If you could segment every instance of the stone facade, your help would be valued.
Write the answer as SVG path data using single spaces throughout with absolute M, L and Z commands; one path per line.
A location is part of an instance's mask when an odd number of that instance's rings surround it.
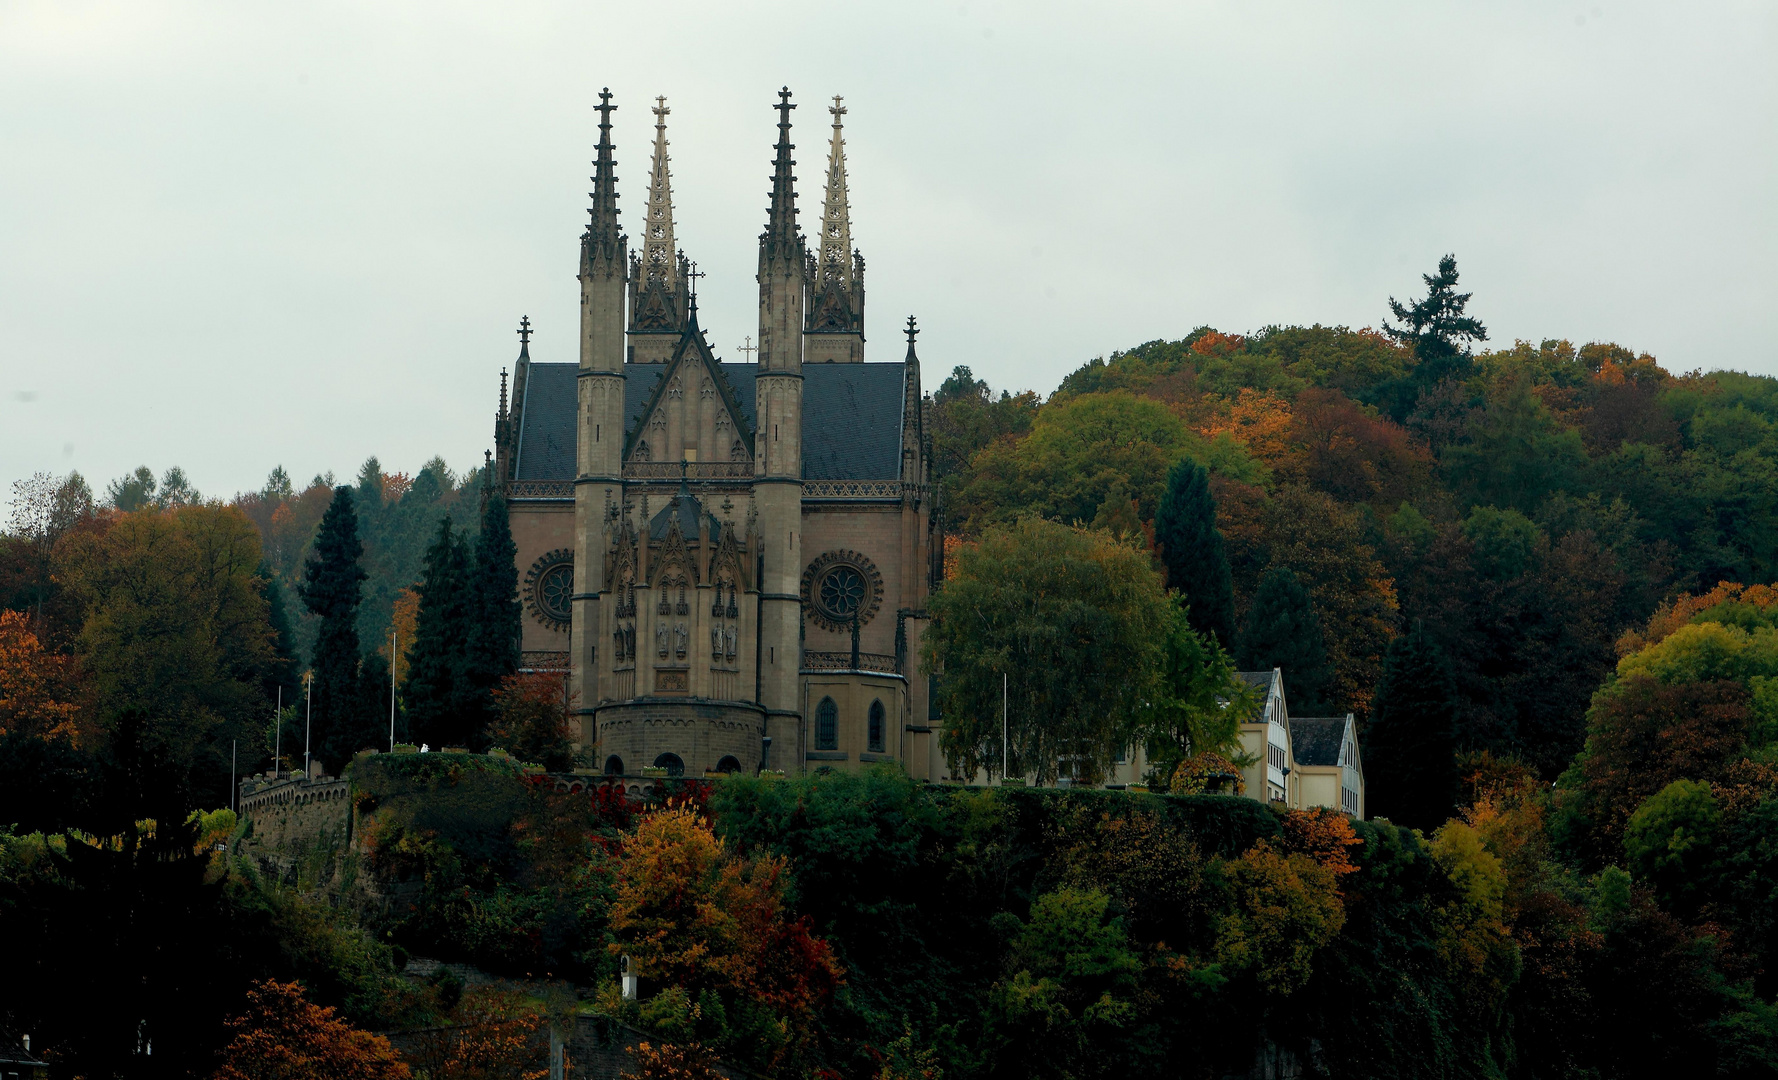
M 900 760 L 914 776 L 941 778 L 926 680 L 916 674 L 927 599 L 941 564 L 913 319 L 901 361 L 866 361 L 863 259 L 851 246 L 841 101 L 834 100 L 819 240 L 805 240 L 797 223 L 790 95 L 780 94 L 769 219 L 759 242 L 759 323 L 743 363 L 721 361 L 698 323 L 695 264 L 676 248 L 664 98 L 654 103 L 654 150 L 639 253 L 618 225 L 610 95 L 602 93 L 590 222 L 580 241 L 581 330 L 576 363 L 532 361 L 528 325 L 509 390 L 504 375 L 496 421 L 497 473 L 509 502 L 526 608 L 523 648 L 527 667 L 568 669 L 581 720 L 578 746 L 586 763 L 620 776 L 659 766 L 679 773 L 857 767 L 877 760 Z

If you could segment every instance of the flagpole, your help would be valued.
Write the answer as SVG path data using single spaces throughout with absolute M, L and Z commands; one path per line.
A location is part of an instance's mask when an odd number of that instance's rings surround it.
M 391 698 L 390 721 L 389 750 L 392 754 L 394 745 L 396 710 L 396 675 L 398 630 L 392 626 L 391 637 Z
M 1009 763 L 1010 759 L 1009 754 L 1008 715 L 1007 705 L 1008 697 L 1008 673 L 1003 671 L 1003 767 L 1002 774 L 1003 780 L 1008 777 Z
M 305 758 L 304 781 L 308 780 L 311 768 L 310 755 L 310 742 L 312 727 L 312 687 L 313 675 L 312 671 L 307 673 L 307 699 L 305 723 Z
M 281 696 L 282 688 L 280 684 L 277 688 L 277 712 L 275 716 L 275 741 L 273 778 L 277 779 L 281 773 L 281 729 L 282 725 Z

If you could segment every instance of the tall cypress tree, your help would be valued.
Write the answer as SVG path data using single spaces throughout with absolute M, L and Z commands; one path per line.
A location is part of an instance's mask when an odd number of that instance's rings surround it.
M 465 667 L 465 643 L 470 623 L 467 554 L 463 538 L 454 531 L 448 516 L 441 517 L 436 535 L 425 556 L 423 577 L 417 588 L 419 596 L 414 639 L 408 654 L 408 672 L 401 691 L 412 739 L 436 746 L 466 745 L 471 731 L 464 700 L 468 682 Z
M 1209 488 L 1207 469 L 1186 458 L 1173 466 L 1155 518 L 1155 540 L 1161 549 L 1169 586 L 1181 592 L 1189 605 L 1188 617 L 1194 631 L 1212 635 L 1227 649 L 1235 640 L 1232 578 L 1221 535 L 1215 524 L 1215 502 Z
M 312 745 L 320 759 L 337 772 L 356 750 L 376 742 L 366 740 L 359 683 L 360 648 L 356 620 L 366 574 L 360 565 L 362 550 L 351 487 L 340 485 L 323 517 L 299 589 L 304 605 L 321 620 L 311 662 L 313 681 Z
M 1410 632 L 1390 643 L 1373 704 L 1372 719 L 1364 738 L 1364 763 L 1370 811 L 1400 824 L 1429 831 L 1443 824 L 1452 812 L 1457 791 L 1453 731 L 1457 707 L 1457 693 L 1445 655 L 1418 621 Z
M 1316 715 L 1327 706 L 1326 694 L 1331 678 L 1323 632 L 1311 597 L 1290 567 L 1274 566 L 1262 577 L 1240 637 L 1236 653 L 1244 670 L 1282 669 L 1287 699 L 1292 713 L 1308 716 Z
M 467 694 L 473 728 L 471 741 L 478 741 L 493 713 L 492 691 L 518 668 L 521 621 L 515 544 L 512 538 L 505 500 L 490 495 L 484 504 L 480 532 L 475 543 L 467 601 L 471 608 L 464 665 L 468 683 Z

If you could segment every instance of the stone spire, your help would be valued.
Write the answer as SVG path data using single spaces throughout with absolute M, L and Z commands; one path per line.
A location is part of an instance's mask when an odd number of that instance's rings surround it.
M 825 191 L 818 280 L 823 287 L 831 282 L 850 284 L 852 257 L 843 131 L 842 126 L 845 113 L 842 97 L 836 95 L 829 110 L 833 117 L 830 151 Z
M 597 147 L 589 212 L 590 220 L 583 238 L 583 263 L 591 260 L 617 261 L 621 269 L 621 235 L 618 223 L 617 193 L 615 183 L 615 164 L 611 139 L 611 113 L 616 107 L 611 104 L 611 95 L 607 87 L 600 92 L 600 137 Z
M 760 289 L 759 355 L 760 373 L 777 372 L 800 373 L 803 357 L 804 304 L 809 288 L 807 247 L 797 225 L 794 165 L 790 135 L 790 93 L 786 87 L 780 92 L 778 129 L 768 221 L 760 240 L 758 281 Z
M 819 252 L 810 273 L 812 294 L 806 321 L 806 362 L 858 362 L 863 360 L 863 259 L 851 246 L 848 192 L 842 120 L 847 111 L 837 94 L 829 111 L 833 118 L 832 134 L 825 189 Z
M 642 256 L 643 272 L 647 279 L 665 281 L 671 289 L 678 282 L 678 262 L 674 238 L 671 181 L 665 119 L 670 111 L 661 95 L 652 110 L 656 119 L 656 134 L 652 164 L 646 230 Z
M 657 123 L 643 245 L 639 258 L 633 255 L 630 276 L 629 360 L 639 363 L 660 363 L 669 360 L 686 321 L 687 306 L 685 261 L 675 244 L 670 169 L 665 120 L 670 111 L 663 95 L 652 109 Z
M 794 260 L 799 264 L 803 261 L 804 245 L 798 229 L 794 169 L 795 161 L 790 155 L 795 146 L 790 141 L 790 111 L 796 107 L 790 100 L 790 93 L 787 87 L 780 90 L 780 101 L 776 107 L 780 114 L 778 123 L 779 139 L 775 146 L 774 170 L 766 231 L 761 235 L 762 260 L 776 262 Z

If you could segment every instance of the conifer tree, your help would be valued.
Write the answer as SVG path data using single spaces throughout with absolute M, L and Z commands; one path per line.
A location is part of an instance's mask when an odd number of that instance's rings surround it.
M 1240 636 L 1237 652 L 1243 670 L 1281 669 L 1290 710 L 1294 715 L 1315 716 L 1328 705 L 1326 696 L 1331 677 L 1323 631 L 1311 597 L 1290 567 L 1275 566 L 1262 577 Z
M 1392 315 L 1403 324 L 1398 327 L 1385 323 L 1385 334 L 1414 349 L 1417 363 L 1413 378 L 1423 387 L 1466 370 L 1469 355 L 1468 342 L 1488 340 L 1486 328 L 1479 320 L 1464 313 L 1472 294 L 1455 292 L 1458 276 L 1454 255 L 1448 253 L 1439 260 L 1437 275 L 1422 275 L 1428 296 L 1407 306 L 1391 297 L 1388 302 Z
M 1391 642 L 1373 703 L 1372 718 L 1364 737 L 1364 764 L 1369 787 L 1369 807 L 1376 814 L 1403 825 L 1430 831 L 1443 824 L 1453 810 L 1456 788 L 1453 730 L 1458 696 L 1444 653 L 1418 621 L 1411 631 Z
M 343 485 L 335 490 L 329 507 L 324 514 L 300 586 L 300 596 L 308 610 L 321 620 L 311 661 L 313 673 L 313 711 L 311 743 L 319 759 L 338 771 L 356 750 L 375 745 L 362 715 L 359 681 L 360 647 L 356 623 L 365 573 L 360 564 L 362 550 L 351 488 Z
M 441 517 L 436 535 L 425 556 L 423 577 L 417 588 L 419 596 L 414 640 L 408 654 L 408 671 L 401 692 L 412 740 L 426 742 L 435 747 L 466 744 L 470 733 L 464 699 L 467 682 L 465 668 L 465 641 L 469 628 L 467 547 L 447 517 Z
M 1161 549 L 1169 586 L 1182 594 L 1189 605 L 1188 617 L 1194 631 L 1212 636 L 1226 648 L 1235 643 L 1232 578 L 1221 535 L 1215 524 L 1215 501 L 1209 489 L 1207 469 L 1186 458 L 1173 466 L 1155 518 L 1155 542 Z
M 285 701 L 291 700 L 299 683 L 297 643 L 283 586 L 269 560 L 262 558 L 256 573 L 257 586 L 267 605 L 268 619 L 274 633 L 274 660 L 267 668 L 263 682 L 266 696 L 275 701 L 277 688 L 283 687 Z
M 474 545 L 474 556 L 466 601 L 470 608 L 470 623 L 466 637 L 465 671 L 468 682 L 468 698 L 475 739 L 493 717 L 493 690 L 518 668 L 521 623 L 515 543 L 512 538 L 506 504 L 502 498 L 489 496 L 484 503 L 480 532 Z

